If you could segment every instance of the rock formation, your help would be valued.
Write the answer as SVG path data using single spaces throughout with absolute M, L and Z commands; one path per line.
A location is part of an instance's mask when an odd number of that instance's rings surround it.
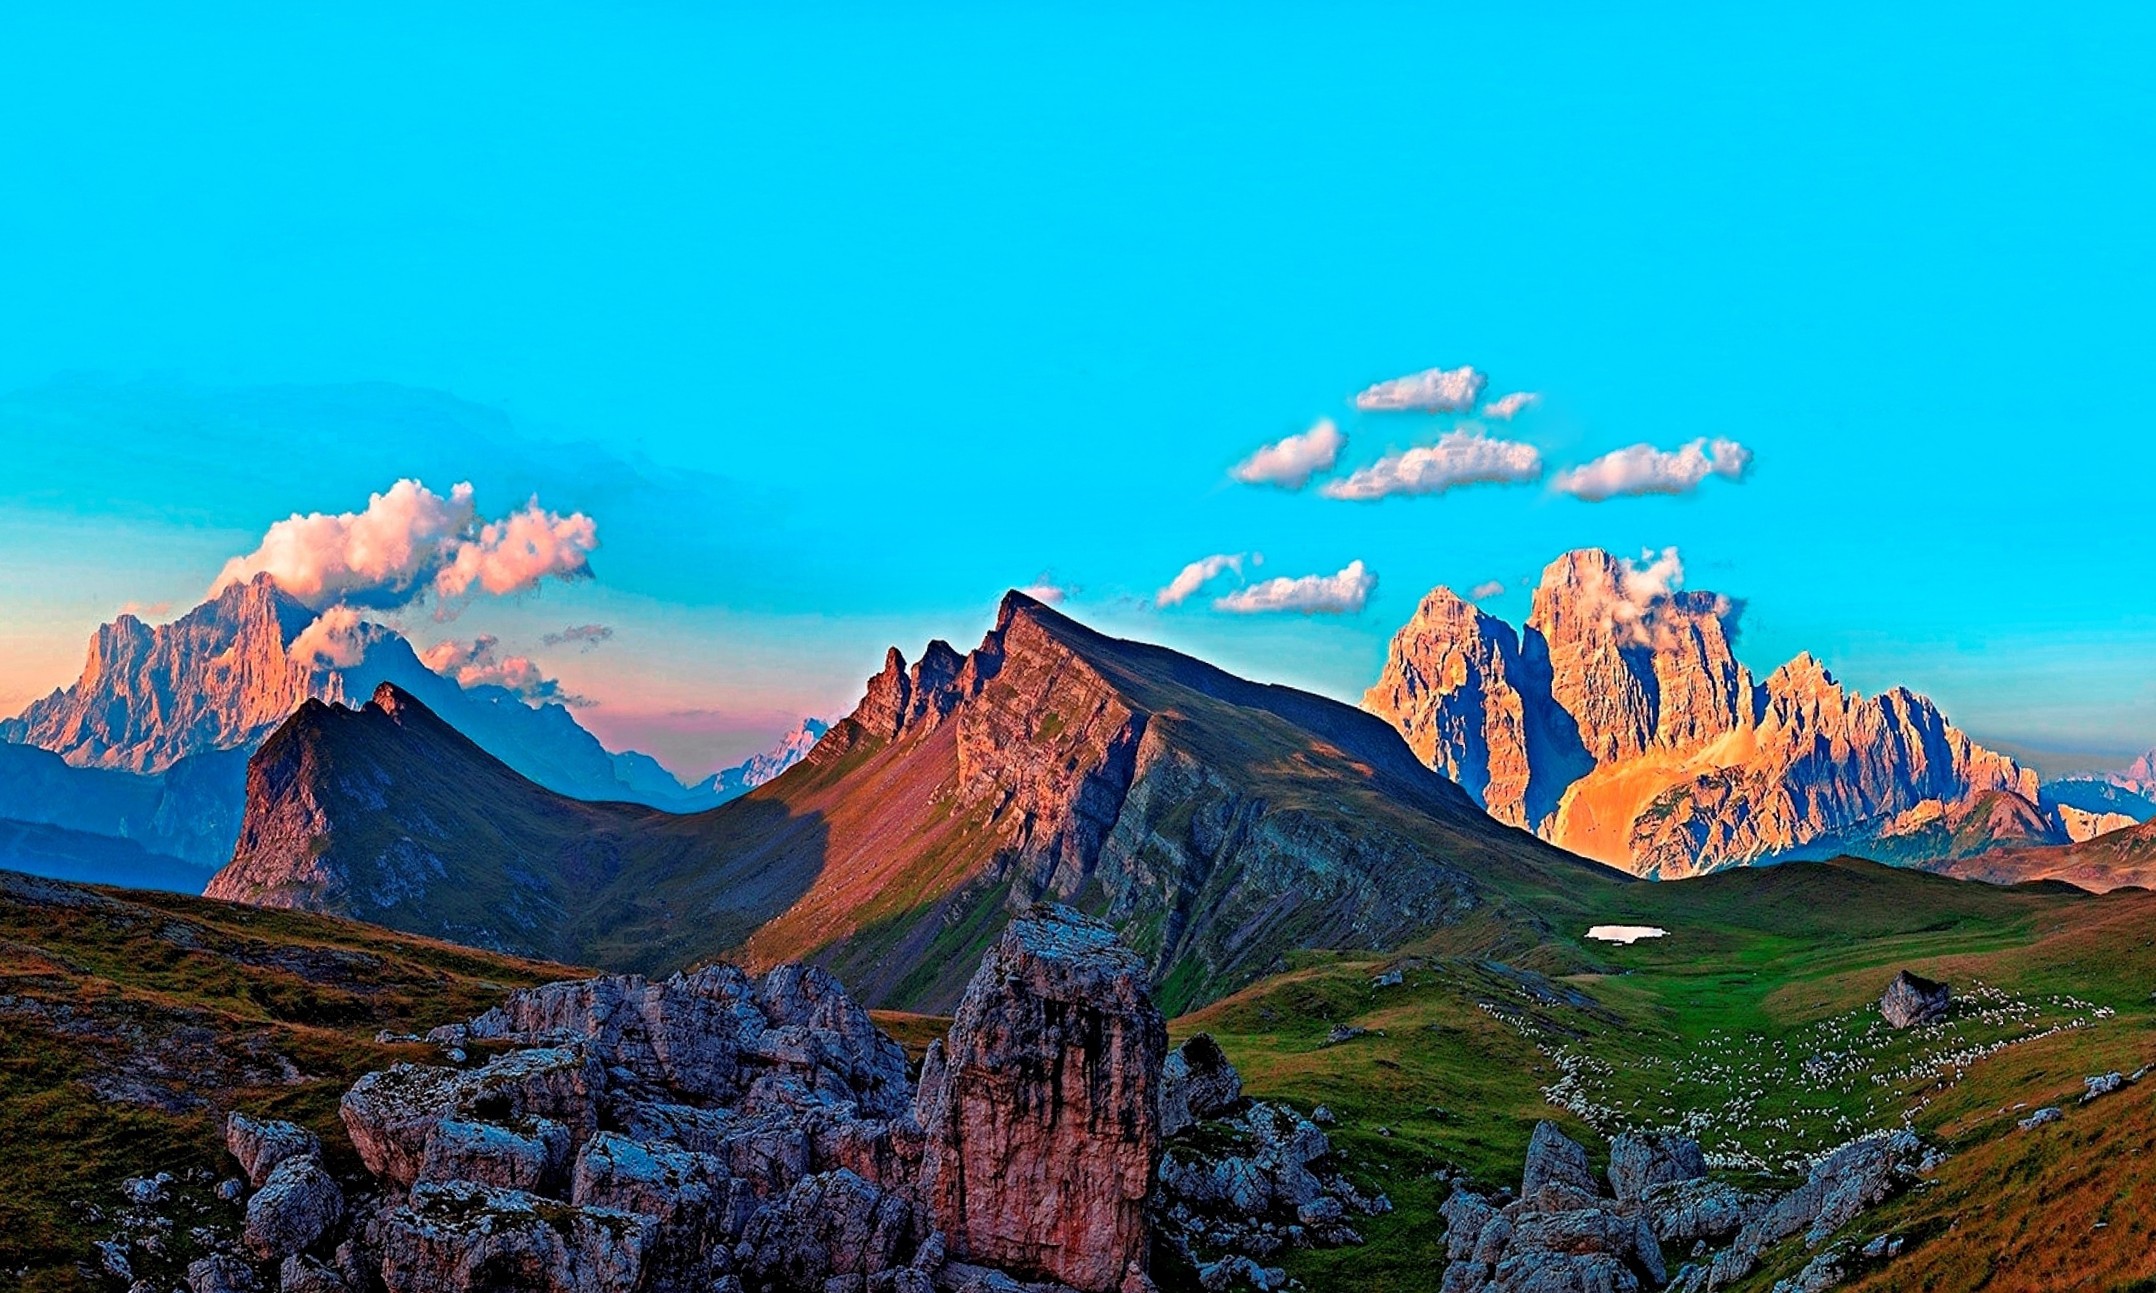
M 1460 1186 L 1444 1201 L 1447 1264 L 1440 1285 L 1444 1293 L 1552 1293 L 1575 1290 L 1621 1293 L 1664 1288 L 1700 1293 L 1723 1289 L 1753 1273 L 1767 1249 L 1797 1234 L 1816 1249 L 1863 1211 L 1904 1187 L 1936 1161 L 1911 1131 L 1864 1137 L 1818 1158 L 1801 1185 L 1777 1195 L 1747 1194 L 1708 1178 L 1699 1145 L 1684 1137 L 1621 1135 L 1611 1144 L 1613 1198 L 1596 1183 L 1584 1148 L 1546 1121 L 1534 1129 L 1517 1198 L 1507 1201 Z M 1693 1258 L 1672 1272 L 1663 1245 L 1675 1246 Z M 1833 1262 L 1822 1262 L 1816 1274 L 1823 1278 Z
M 1347 1213 L 1384 1210 L 1336 1176 L 1324 1134 L 1286 1110 L 1243 1100 L 1233 1067 L 1209 1040 L 1182 1048 L 1170 1087 L 1163 1021 L 1145 992 L 1142 963 L 1100 922 L 1045 904 L 1016 917 L 983 958 L 948 1036 L 932 1044 L 916 1090 L 902 1052 L 825 971 L 793 964 L 756 977 L 721 964 L 657 981 L 614 975 L 520 990 L 481 1016 L 428 1034 L 444 1054 L 492 1056 L 459 1064 L 403 1064 L 363 1076 L 343 1097 L 340 1116 L 371 1179 L 349 1219 L 312 1136 L 293 1125 L 232 1116 L 227 1144 L 255 1189 L 247 1201 L 247 1252 L 278 1267 L 284 1288 L 339 1293 L 466 1293 L 509 1288 L 555 1293 L 837 1293 L 1138 1293 L 1149 1288 L 1150 1198 L 1187 1254 L 1194 1189 L 1214 1212 L 1246 1208 L 1247 1249 L 1267 1256 L 1286 1243 L 1354 1242 Z M 1159 1165 L 1163 1098 L 1194 1119 L 1219 1119 L 1205 1139 L 1249 1144 L 1245 1155 L 1214 1161 L 1186 1147 L 1173 1181 Z M 251 1287 L 257 1270 L 225 1253 L 204 1269 L 197 1288 Z M 1239 1250 L 1209 1261 L 1211 1288 L 1239 1276 L 1268 1288 L 1270 1275 Z
M 1897 974 L 1883 994 L 1880 1003 L 1880 1010 L 1889 1025 L 1897 1029 L 1904 1029 L 1944 1017 L 1950 1007 L 1951 995 L 1949 985 L 1924 978 L 1903 969 Z
M 713 803 L 726 802 L 770 781 L 801 761 L 829 729 L 829 725 L 817 718 L 804 718 L 770 748 L 734 766 L 720 771 L 691 788 L 692 792 L 702 792 L 710 795 Z
M 922 1066 L 918 1113 L 926 1137 L 922 1186 L 952 1258 L 1089 1290 L 1142 1287 L 1147 1253 L 1146 1204 L 1160 1152 L 1161 1073 L 1167 1049 L 1164 1022 L 1146 993 L 1143 962 L 1116 941 L 1112 928 L 1046 905 L 1013 922 L 984 959 L 961 1002 L 948 1039 L 932 1043 Z
M 1591 549 L 1561 556 L 1544 571 L 1519 633 L 1445 589 L 1434 590 L 1393 640 L 1383 672 L 1364 697 L 1364 707 L 1393 723 L 1427 765 L 1457 780 L 1494 816 L 1590 857 L 1649 876 L 1676 877 L 1769 859 L 1852 849 L 1902 862 L 1968 854 L 1997 843 L 2065 840 L 2068 826 L 2055 808 L 2041 805 L 2035 774 L 1971 741 L 1923 697 L 1900 687 L 1866 699 L 1842 687 L 1807 653 L 1756 681 L 1732 653 L 1741 607 L 1726 596 L 1681 590 L 1674 552 L 1645 567 Z

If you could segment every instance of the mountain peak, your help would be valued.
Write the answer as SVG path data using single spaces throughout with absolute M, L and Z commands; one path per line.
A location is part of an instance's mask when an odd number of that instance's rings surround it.
M 1817 838 L 1843 838 L 1933 799 L 1953 808 L 1992 790 L 2034 799 L 2027 773 L 1951 728 L 1926 698 L 1899 688 L 1869 701 L 1842 688 L 1816 657 L 1804 651 L 1757 684 L 1732 651 L 1739 602 L 1713 592 L 1685 590 L 1675 550 L 1635 563 L 1596 548 L 1562 553 L 1544 569 L 1518 650 L 1493 635 L 1496 622 L 1438 587 L 1394 638 L 1383 673 L 1364 698 L 1365 707 L 1394 723 L 1425 764 L 1454 778 L 1501 820 L 1521 824 L 1574 851 L 1648 874 L 1676 876 L 1788 853 Z

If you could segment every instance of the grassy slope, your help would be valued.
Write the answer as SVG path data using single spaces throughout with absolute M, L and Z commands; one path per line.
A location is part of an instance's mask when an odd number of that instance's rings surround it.
M 2156 982 L 2156 894 L 2082 897 L 1971 885 L 1859 863 L 1802 864 L 1622 890 L 1594 919 L 1663 925 L 1671 937 L 1623 948 L 1566 939 L 1551 961 L 1598 964 L 1606 973 L 1516 975 L 1450 930 L 1406 956 L 1322 956 L 1173 1024 L 1175 1036 L 1211 1030 L 1242 1069 L 1252 1093 L 1330 1107 L 1342 1119 L 1333 1136 L 1367 1180 L 1389 1191 L 1399 1211 L 1367 1223 L 1365 1247 L 1296 1255 L 1290 1268 L 1314 1288 L 1425 1289 L 1443 1258 L 1433 1168 L 1456 1165 L 1484 1184 L 1515 1184 L 1533 1120 L 1553 1116 L 1594 1147 L 1606 1143 L 1577 1113 L 1548 1104 L 1543 1093 L 1574 1063 L 1602 1127 L 1667 1124 L 1659 1109 L 1715 1110 L 1704 1139 L 1778 1165 L 1872 1127 L 1894 1126 L 1912 1108 L 1917 1126 L 1956 1150 L 1933 1186 L 1867 1218 L 1855 1233 L 1904 1233 L 1911 1246 L 1872 1287 L 1970 1288 L 1988 1261 L 2003 1273 L 1993 1287 L 2039 1287 L 2076 1262 L 2118 1284 L 2156 1272 L 2147 1244 L 2156 1167 L 2133 1155 L 2156 1137 L 2149 1087 L 2132 1087 L 2040 1134 L 2012 1130 L 2021 1109 L 2079 1092 L 2083 1075 L 2156 1061 L 2149 983 Z M 1877 994 L 1900 966 L 1950 980 L 1967 996 L 1980 980 L 2007 1005 L 1968 999 L 1935 1038 L 1871 1026 Z M 2064 1025 L 2060 1032 L 1956 1063 L 1953 1051 Z M 1831 1050 L 1844 1055 L 1841 1080 L 1812 1081 L 1803 1065 Z M 1763 1288 L 1808 1256 L 1792 1245 L 1749 1283 Z M 1407 969 L 1403 987 L 1373 988 L 1371 976 L 1389 964 Z M 1327 1046 L 1334 1024 L 1365 1026 L 1370 1034 Z M 1537 1029 L 1533 1039 L 1485 1005 Z
M 335 1168 L 358 1169 L 335 1113 L 337 1099 L 358 1074 L 400 1059 L 424 1059 L 432 1048 L 375 1044 L 378 1030 L 409 1031 L 477 1013 L 510 988 L 564 976 L 562 967 L 501 957 L 332 918 L 243 908 L 178 895 L 74 887 L 0 872 L 0 1121 L 10 1148 L 0 1159 L 0 1285 L 39 1290 L 77 1287 L 76 1267 L 102 1232 L 92 1210 L 113 1210 L 124 1178 L 161 1171 L 231 1174 L 222 1152 L 221 1115 L 234 1107 L 291 1118 L 323 1135 Z M 211 1199 L 208 1181 L 185 1180 L 173 1212 L 236 1224 L 236 1210 Z M 172 1284 L 194 1252 L 183 1225 L 168 1246 L 169 1269 L 136 1269 Z

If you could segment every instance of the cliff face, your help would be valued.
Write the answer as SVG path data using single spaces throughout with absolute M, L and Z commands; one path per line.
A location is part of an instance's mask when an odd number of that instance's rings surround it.
M 1456 779 L 1500 820 L 1520 823 L 1559 845 L 1644 875 L 1678 877 L 1775 857 L 1804 856 L 1828 845 L 1915 860 L 1963 846 L 1935 825 L 1989 795 L 2005 794 L 2029 810 L 1986 819 L 1997 839 L 2048 842 L 2066 837 L 2067 824 L 2040 802 L 2035 775 L 1954 729 L 1928 699 L 1900 687 L 1867 699 L 1841 686 L 1810 655 L 1801 655 L 1757 683 L 1732 653 L 1737 604 L 1713 593 L 1681 591 L 1661 563 L 1642 568 L 1597 551 L 1567 553 L 1544 570 L 1516 648 L 1509 627 L 1440 588 L 1393 640 L 1384 673 L 1364 698 L 1364 706 L 1394 724 L 1428 765 Z
M 173 623 L 153 628 L 129 613 L 100 628 L 91 640 L 82 674 L 72 687 L 49 694 L 4 726 L 6 739 L 50 749 L 78 765 L 157 773 L 186 755 L 253 744 L 310 698 L 341 699 L 341 678 L 335 671 L 290 658 L 286 648 L 315 618 L 310 610 L 280 591 L 265 574 L 246 584 L 235 584 Z

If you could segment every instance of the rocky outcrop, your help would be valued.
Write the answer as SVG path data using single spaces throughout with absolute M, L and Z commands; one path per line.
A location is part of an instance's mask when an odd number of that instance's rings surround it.
M 2068 826 L 2055 806 L 2041 804 L 2035 774 L 1970 740 L 1922 696 L 1900 687 L 1867 699 L 1844 688 L 1808 653 L 1756 681 L 1732 653 L 1741 605 L 1717 594 L 1683 590 L 1674 551 L 1643 565 L 1589 549 L 1565 554 L 1545 569 L 1520 633 L 1442 588 L 1431 593 L 1393 640 L 1384 670 L 1363 705 L 1394 724 L 1427 765 L 1460 782 L 1492 815 L 1582 854 L 1646 875 L 1671 878 L 1767 859 L 1853 849 L 1904 862 L 1963 855 L 2000 842 L 2047 843 L 2067 839 Z
M 1062 907 L 1041 906 L 1012 923 L 986 956 L 961 1002 L 948 1038 L 932 1044 L 923 1063 L 918 1108 L 925 1139 L 922 1188 L 952 1258 L 1088 1290 L 1135 1288 L 1143 1284 L 1147 1255 L 1146 1204 L 1160 1152 L 1159 1100 L 1166 1041 L 1164 1021 L 1147 994 L 1143 962 L 1115 939 L 1112 929 Z
M 1818 1158 L 1801 1185 L 1777 1195 L 1750 1195 L 1708 1178 L 1699 1145 L 1687 1138 L 1665 1135 L 1620 1135 L 1612 1145 L 1612 1196 L 1598 1188 L 1583 1147 L 1546 1121 L 1535 1128 L 1519 1195 L 1508 1201 L 1459 1186 L 1439 1209 L 1446 1223 L 1447 1265 L 1440 1284 L 1444 1293 L 1551 1293 L 1578 1290 L 1618 1293 L 1664 1288 L 1704 1293 L 1728 1287 L 1752 1274 L 1769 1248 L 1799 1235 L 1816 1250 L 1863 1211 L 1906 1186 L 1937 1161 L 1912 1131 L 1864 1137 Z M 1807 1288 L 1826 1288 L 1840 1275 L 1837 1261 L 1810 1263 Z M 1693 1257 L 1673 1272 L 1663 1253 L 1666 1243 Z
M 1358 1219 L 1390 1212 L 1391 1201 L 1381 1193 L 1365 1193 L 1344 1175 L 1344 1161 L 1317 1123 L 1282 1104 L 1262 1101 L 1240 1102 L 1232 1114 L 1202 1124 L 1202 1131 L 1170 1139 L 1161 1164 L 1154 1211 L 1162 1235 L 1212 1286 L 1240 1279 L 1261 1288 L 1281 1286 L 1277 1278 L 1256 1279 L 1247 1262 L 1261 1275 L 1278 1269 L 1266 1265 L 1285 1250 L 1361 1243 Z
M 257 1188 L 247 1202 L 248 1251 L 281 1267 L 288 1288 L 464 1293 L 511 1288 L 560 1293 L 686 1293 L 754 1289 L 775 1293 L 1138 1292 L 1152 1288 L 1147 1272 L 1166 1051 L 1163 1020 L 1146 993 L 1142 964 L 1104 924 L 1047 904 L 1017 917 L 986 955 L 948 1036 L 933 1043 L 916 1090 L 902 1052 L 824 970 L 792 964 L 758 977 L 721 964 L 658 981 L 615 975 L 519 990 L 479 1017 L 428 1034 L 446 1055 L 492 1057 L 442 1065 L 403 1064 L 361 1077 L 339 1110 L 373 1185 L 350 1223 L 312 1137 L 297 1127 L 234 1115 L 227 1144 Z M 1177 1100 L 1189 1117 L 1249 1116 L 1232 1066 L 1208 1041 L 1180 1054 Z M 1340 1216 L 1321 1186 L 1290 1179 L 1286 1168 L 1323 1170 L 1330 1146 L 1287 1134 L 1278 1185 L 1320 1232 Z
M 1944 1017 L 1951 1005 L 1951 990 L 1948 984 L 1927 979 L 1904 969 L 1897 974 L 1883 994 L 1880 1003 L 1881 1013 L 1889 1025 L 1897 1029 L 1904 1029 Z
M 1242 1077 L 1210 1034 L 1199 1033 L 1170 1052 L 1164 1061 L 1160 1100 L 1161 1133 L 1165 1137 L 1172 1137 L 1203 1121 L 1232 1114 L 1242 1101 Z

